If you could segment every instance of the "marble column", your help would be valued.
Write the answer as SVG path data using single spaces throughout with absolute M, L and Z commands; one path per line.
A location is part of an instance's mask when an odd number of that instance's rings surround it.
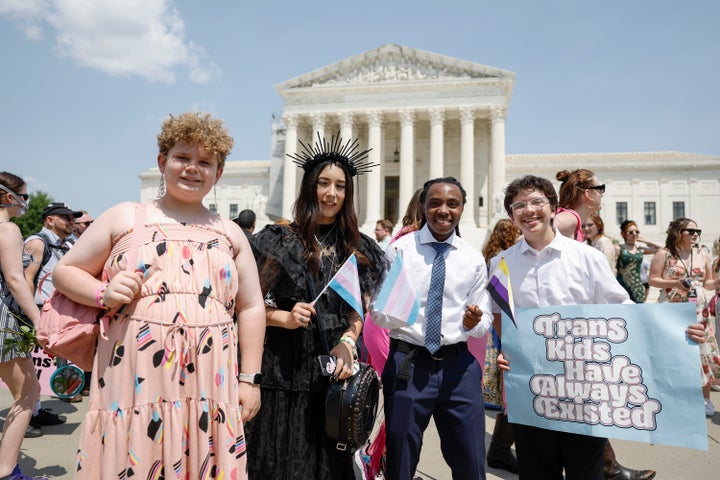
M 318 138 L 318 136 L 321 142 L 325 136 L 325 129 L 326 115 L 323 113 L 312 113 L 310 117 L 312 125 L 312 137 L 310 140 L 310 145 L 314 145 Z
M 444 169 L 444 126 L 445 112 L 443 108 L 433 108 L 429 110 L 431 130 L 430 135 L 430 154 L 429 177 L 430 179 L 442 177 Z
M 354 116 L 352 112 L 340 112 L 338 116 L 340 127 L 340 136 L 344 145 L 350 140 L 351 142 L 354 138 L 353 133 Z
M 505 215 L 503 203 L 504 198 L 503 193 L 506 184 L 505 175 L 506 166 L 505 151 L 505 121 L 507 109 L 504 106 L 496 105 L 490 107 L 491 131 L 491 162 L 492 168 L 491 173 L 492 177 L 491 190 L 493 205 L 492 209 L 489 213 L 492 219 L 497 219 Z
M 368 146 L 371 150 L 368 155 L 368 161 L 378 165 L 367 173 L 367 187 L 364 195 L 366 200 L 365 211 L 365 218 L 361 228 L 365 232 L 372 232 L 378 219 L 383 218 L 381 211 L 381 182 L 383 177 L 382 170 L 382 129 L 383 115 L 381 111 L 368 111 L 366 113 L 368 124 Z
M 399 111 L 401 128 L 399 191 L 399 212 L 404 212 L 415 190 L 414 177 L 414 124 L 415 114 L 414 110 L 408 109 L 404 109 Z
M 297 151 L 297 141 L 298 137 L 297 132 L 298 120 L 298 116 L 293 114 L 285 114 L 283 118 L 286 128 L 286 134 L 285 155 L 283 163 L 283 186 L 282 209 L 282 217 L 288 220 L 293 220 L 292 207 L 295 200 L 297 179 L 297 168 L 290 157 L 286 154 L 295 154 Z
M 467 203 L 461 221 L 462 224 L 476 226 L 475 213 L 475 190 L 474 186 L 475 178 L 475 154 L 474 150 L 475 140 L 474 122 L 475 118 L 475 109 L 468 107 L 460 107 L 461 134 L 460 181 L 467 193 Z

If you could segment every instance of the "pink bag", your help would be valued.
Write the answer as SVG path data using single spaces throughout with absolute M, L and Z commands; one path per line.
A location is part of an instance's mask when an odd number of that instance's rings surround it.
M 70 361 L 84 371 L 91 371 L 98 336 L 105 338 L 105 332 L 110 318 L 116 314 L 99 308 L 77 303 L 55 289 L 48 300 L 44 303 L 41 312 L 40 320 L 36 326 L 36 337 L 40 345 L 50 354 Z M 143 227 L 144 215 L 144 206 L 136 205 L 135 225 L 132 233 L 133 237 L 132 244 L 128 252 L 127 270 L 135 268 L 137 251 L 139 246 L 140 232 Z
M 36 338 L 45 351 L 54 356 L 69 360 L 84 371 L 91 371 L 96 344 L 100 329 L 98 321 L 106 312 L 98 308 L 76 303 L 55 289 L 51 296 L 43 305 L 39 322 L 36 326 Z

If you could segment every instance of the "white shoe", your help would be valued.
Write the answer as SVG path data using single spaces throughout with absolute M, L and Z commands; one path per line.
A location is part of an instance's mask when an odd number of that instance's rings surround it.
M 713 417 L 715 412 L 714 407 L 714 406 L 711 400 L 706 398 L 704 401 L 705 401 L 705 413 L 706 417 Z
M 720 385 L 712 384 L 710 387 L 712 391 L 716 391 L 720 392 Z

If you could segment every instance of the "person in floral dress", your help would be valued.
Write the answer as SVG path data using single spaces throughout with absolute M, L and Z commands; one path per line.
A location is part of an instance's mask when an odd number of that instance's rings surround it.
M 710 398 L 710 385 L 720 383 L 720 356 L 712 322 L 708 319 L 708 299 L 704 290 L 717 288 L 717 283 L 712 270 L 710 256 L 697 246 L 701 232 L 696 222 L 688 218 L 679 218 L 672 221 L 668 227 L 665 247 L 656 253 L 650 266 L 649 279 L 650 285 L 661 289 L 658 302 L 696 302 L 698 319 L 705 327 L 705 343 L 700 346 L 706 416 L 710 417 L 714 415 L 714 406 Z

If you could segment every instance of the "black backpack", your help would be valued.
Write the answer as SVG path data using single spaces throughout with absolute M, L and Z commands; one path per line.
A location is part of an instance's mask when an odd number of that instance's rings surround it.
M 43 256 L 41 264 L 36 273 L 33 281 L 35 290 L 37 290 L 39 280 L 42 269 L 48 262 L 52 254 L 52 249 L 60 250 L 64 250 L 63 247 L 60 247 L 51 243 L 49 238 L 42 232 L 39 232 L 33 236 L 36 236 L 43 240 L 44 245 L 43 252 Z

